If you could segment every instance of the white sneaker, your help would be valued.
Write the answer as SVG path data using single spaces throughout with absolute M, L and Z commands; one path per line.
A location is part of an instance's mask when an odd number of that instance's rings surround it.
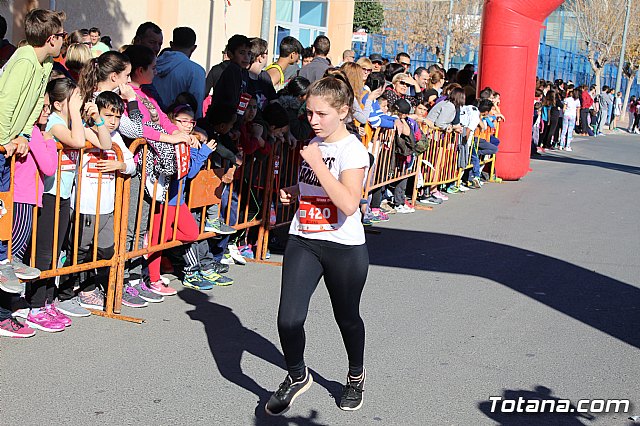
M 404 214 L 412 213 L 416 211 L 415 210 L 403 204 L 403 205 L 396 206 L 396 209 L 397 213 Z
M 221 264 L 229 265 L 230 266 L 235 264 L 234 260 L 229 256 L 230 257 L 224 256 L 223 257 L 220 261 Z
M 246 260 L 244 258 L 241 254 L 237 246 L 233 244 L 229 244 L 228 247 L 229 253 L 231 257 L 235 262 L 239 264 L 244 265 L 246 264 Z
M 461 184 L 458 188 L 460 192 L 466 192 L 470 191 L 470 189 L 464 185 Z
M 570 152 L 572 152 L 572 148 L 571 147 L 567 147 L 566 146 L 565 151 Z
M 12 313 L 12 317 L 14 318 L 18 318 L 27 319 L 30 309 L 28 308 L 22 308 L 24 309 L 19 309 Z
M 168 286 L 171 282 L 171 280 L 167 277 L 163 275 L 161 275 L 160 278 L 163 283 Z

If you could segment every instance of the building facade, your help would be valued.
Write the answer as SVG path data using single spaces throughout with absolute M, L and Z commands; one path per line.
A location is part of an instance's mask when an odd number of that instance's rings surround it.
M 269 37 L 269 54 L 276 57 L 278 41 L 289 34 L 299 39 L 305 47 L 310 45 L 317 34 L 324 34 L 330 38 L 332 45 L 330 56 L 335 64 L 340 62 L 342 51 L 351 47 L 353 16 L 355 0 L 318 1 L 296 0 L 274 0 L 267 2 L 260 0 L 137 0 L 133 1 L 117 0 L 11 0 L 0 2 L 0 14 L 8 20 L 8 39 L 16 43 L 24 37 L 23 20 L 28 10 L 39 7 L 66 11 L 67 17 L 66 32 L 82 28 L 99 27 L 102 34 L 111 36 L 114 48 L 130 43 L 139 24 L 148 21 L 154 22 L 164 30 L 164 46 L 168 48 L 173 28 L 180 26 L 191 27 L 196 32 L 198 47 L 192 58 L 207 69 L 221 60 L 224 47 L 228 38 L 237 33 L 255 37 L 261 34 L 263 3 L 270 4 Z

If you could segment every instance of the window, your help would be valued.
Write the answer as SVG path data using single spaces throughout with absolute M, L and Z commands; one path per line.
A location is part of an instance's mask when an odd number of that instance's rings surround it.
M 319 1 L 300 1 L 300 7 L 299 22 L 306 25 L 323 27 L 326 26 L 326 13 L 327 3 Z
M 276 21 L 291 22 L 293 18 L 293 6 L 294 0 L 276 0 Z
M 300 0 L 276 0 L 276 39 L 279 46 L 279 41 L 285 36 L 289 35 L 298 39 L 304 47 L 311 46 L 317 35 L 323 35 L 327 33 L 327 21 L 329 2 L 325 0 L 314 1 Z M 276 52 L 280 47 L 276 46 Z

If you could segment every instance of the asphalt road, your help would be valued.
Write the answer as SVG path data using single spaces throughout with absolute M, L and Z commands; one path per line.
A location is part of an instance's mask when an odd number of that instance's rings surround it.
M 316 382 L 284 418 L 265 417 L 262 405 L 285 376 L 275 323 L 279 291 L 279 267 L 254 264 L 232 267 L 233 286 L 204 293 L 184 289 L 164 303 L 137 310 L 125 308 L 124 313 L 147 319 L 139 325 L 96 317 L 76 320 L 71 328 L 59 334 L 40 333 L 27 340 L 0 339 L 0 425 L 67 424 L 224 425 L 630 425 L 629 416 L 640 415 L 640 241 L 640 137 L 624 134 L 574 142 L 574 152 L 549 154 L 531 162 L 532 172 L 520 181 L 486 185 L 480 190 L 458 195 L 433 210 L 393 216 L 391 221 L 377 227 L 382 233 L 367 235 L 372 262 L 361 309 L 367 329 L 365 406 L 358 412 L 341 412 L 334 401 L 346 376 L 346 355 L 332 314 L 326 290 L 321 284 L 313 299 L 307 323 L 307 360 Z M 512 399 L 600 399 L 632 399 L 629 413 L 512 414 L 491 412 L 491 395 Z

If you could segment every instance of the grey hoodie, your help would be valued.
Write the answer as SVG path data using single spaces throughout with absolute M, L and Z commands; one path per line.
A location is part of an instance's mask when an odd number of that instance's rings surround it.
M 196 112 L 196 117 L 202 117 L 202 104 L 206 95 L 205 90 L 206 77 L 204 68 L 189 59 L 184 53 L 177 51 L 166 51 L 157 58 L 157 74 L 153 81 L 153 83 L 157 90 L 165 105 L 170 105 L 180 93 L 185 92 L 191 93 L 196 99 L 198 104 L 198 108 Z

